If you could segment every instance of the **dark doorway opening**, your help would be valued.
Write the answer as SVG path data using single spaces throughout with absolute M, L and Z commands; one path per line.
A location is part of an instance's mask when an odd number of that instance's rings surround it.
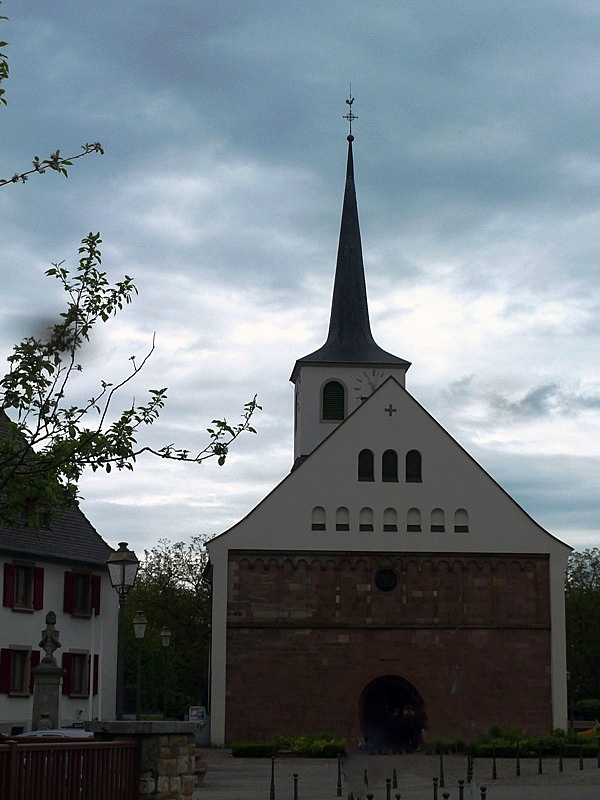
M 422 747 L 422 731 L 428 725 L 423 699 L 412 684 L 398 676 L 386 675 L 374 680 L 363 690 L 360 700 L 360 721 L 366 748 L 370 752 L 390 751 L 395 752 L 411 752 Z

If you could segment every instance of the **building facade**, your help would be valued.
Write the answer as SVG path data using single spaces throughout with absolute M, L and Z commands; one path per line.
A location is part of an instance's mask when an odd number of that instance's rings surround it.
M 291 378 L 295 387 L 294 462 L 291 473 L 240 522 L 208 543 L 213 589 L 211 697 L 211 737 L 213 744 L 284 734 L 297 735 L 329 731 L 349 739 L 391 744 L 398 717 L 407 709 L 431 735 L 470 737 L 496 723 L 540 733 L 567 724 L 564 594 L 564 572 L 570 548 L 540 527 L 404 388 L 409 362 L 378 347 L 370 328 L 354 179 L 353 137 L 349 135 L 345 191 L 328 337 L 322 348 L 296 361 Z
M 102 539 L 78 507 L 73 507 L 45 521 L 40 519 L 38 527 L 0 528 L 0 574 L 2 581 L 2 605 L 0 609 L 0 733 L 8 734 L 30 730 L 32 725 L 33 701 L 33 671 L 44 655 L 39 646 L 42 631 L 46 626 L 46 613 L 54 610 L 61 648 L 54 653 L 58 664 L 64 671 L 61 688 L 60 709 L 60 726 L 69 726 L 78 721 L 97 718 L 114 718 L 115 708 L 117 621 L 118 607 L 116 595 L 110 584 L 106 562 L 112 550 Z

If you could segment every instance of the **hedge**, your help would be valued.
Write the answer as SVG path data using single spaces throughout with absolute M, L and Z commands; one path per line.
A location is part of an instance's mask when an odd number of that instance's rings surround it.
M 344 755 L 348 743 L 346 739 L 338 739 L 326 734 L 319 734 L 310 736 L 290 737 L 276 736 L 268 740 L 260 741 L 234 742 L 231 746 L 232 755 L 236 757 L 253 757 L 257 758 L 272 757 L 280 753 L 303 757 L 324 758 L 334 758 L 340 755 Z

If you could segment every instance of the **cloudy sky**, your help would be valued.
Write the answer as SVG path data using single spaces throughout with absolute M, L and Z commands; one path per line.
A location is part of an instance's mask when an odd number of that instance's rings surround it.
M 27 185 L 0 188 L 0 346 L 7 355 L 15 341 L 38 330 L 61 309 L 61 291 L 43 272 L 56 260 L 75 267 L 79 240 L 91 230 L 103 234 L 103 265 L 113 280 L 133 274 L 140 293 L 134 304 L 104 328 L 84 355 L 85 372 L 76 390 L 88 396 L 94 380 L 122 378 L 132 354 L 144 355 L 156 331 L 157 349 L 141 377 L 123 393 L 122 406 L 143 398 L 146 387 L 169 386 L 168 407 L 147 441 L 201 448 L 204 428 L 216 416 L 234 420 L 255 392 L 264 410 L 256 419 L 257 434 L 240 441 L 223 468 L 140 461 L 135 472 L 88 477 L 82 483 L 83 509 L 111 545 L 125 538 L 140 552 L 164 537 L 173 540 L 218 533 L 243 516 L 288 472 L 292 461 L 292 389 L 288 379 L 295 359 L 322 345 L 326 335 L 342 198 L 346 149 L 345 100 L 352 82 L 357 188 L 373 333 L 381 347 L 413 362 L 406 387 L 541 525 L 577 548 L 600 545 L 600 378 L 598 374 L 600 290 L 600 4 L 587 0 L 472 1 L 414 0 L 372 2 L 243 0 L 104 0 L 103 4 L 68 0 L 4 0 L 1 38 L 9 41 L 8 107 L 2 110 L 0 176 L 27 169 L 33 154 L 76 153 L 83 142 L 101 141 L 107 154 L 78 160 L 67 181 L 55 174 L 34 177 Z

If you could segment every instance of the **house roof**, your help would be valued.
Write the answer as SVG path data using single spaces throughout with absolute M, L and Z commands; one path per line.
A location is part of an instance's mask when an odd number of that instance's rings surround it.
M 59 513 L 51 518 L 47 528 L 40 529 L 4 527 L 0 528 L 0 552 L 9 553 L 13 555 L 24 556 L 92 565 L 96 567 L 104 567 L 109 556 L 113 550 L 101 537 L 77 505 Z
M 91 565 L 98 567 L 106 565 L 106 561 L 113 549 L 102 538 L 77 505 L 54 514 L 43 528 L 35 529 L 24 526 L 17 527 L 7 526 L 0 527 L 0 552 L 7 553 L 16 556 L 23 556 Z M 0 439 L 8 436 L 8 426 L 10 422 L 4 411 L 0 411 Z
M 291 379 L 295 380 L 299 365 L 306 362 L 328 364 L 332 363 L 394 364 L 409 368 L 409 362 L 384 350 L 375 342 L 370 325 L 359 222 L 355 188 L 352 144 L 354 137 L 349 134 L 346 178 L 337 259 L 328 335 L 325 344 L 317 350 L 299 359 L 294 368 Z

